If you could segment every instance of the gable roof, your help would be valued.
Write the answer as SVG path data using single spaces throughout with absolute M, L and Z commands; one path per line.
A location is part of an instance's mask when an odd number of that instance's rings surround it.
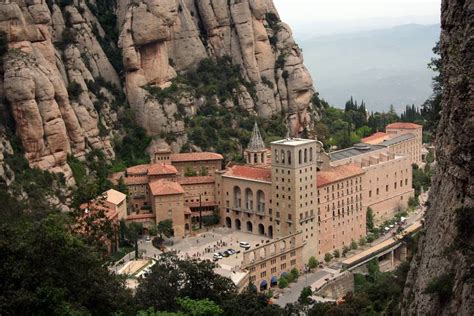
M 219 154 L 210 152 L 194 152 L 190 153 L 183 153 L 171 154 L 170 158 L 172 162 L 183 162 L 196 161 L 217 160 L 223 160 L 223 156 Z
M 180 184 L 176 182 L 167 181 L 161 180 L 163 181 L 156 181 L 149 183 L 150 190 L 153 196 L 171 195 L 178 194 L 182 194 L 185 192 L 184 191 Z
M 271 182 L 271 169 L 268 167 L 259 166 L 261 167 L 254 166 L 238 165 L 233 165 L 225 172 L 224 176 L 254 180 L 264 181 Z
M 126 195 L 123 193 L 119 191 L 113 189 L 110 189 L 104 193 L 108 196 L 106 198 L 107 202 L 109 202 L 115 205 L 117 205 L 124 201 L 126 199 Z
M 392 123 L 386 126 L 386 129 L 417 129 L 422 127 L 423 126 L 414 123 L 402 122 L 394 122 L 396 123 Z
M 317 186 L 318 188 L 336 182 L 359 175 L 361 175 L 365 172 L 362 168 L 354 164 L 346 164 L 335 167 L 332 167 L 326 170 L 319 171 L 316 178 Z
M 155 163 L 148 166 L 148 175 L 169 175 L 176 174 L 177 170 L 174 166 L 162 163 Z

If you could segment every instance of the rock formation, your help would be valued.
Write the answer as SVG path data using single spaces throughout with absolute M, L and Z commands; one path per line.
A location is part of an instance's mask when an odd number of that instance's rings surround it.
M 179 109 L 176 100 L 156 100 L 146 88 L 165 88 L 170 86 L 177 76 L 192 71 L 204 59 L 228 56 L 234 65 L 240 65 L 243 78 L 255 88 L 249 91 L 249 86 L 241 85 L 232 92 L 232 100 L 219 100 L 216 96 L 212 101 L 226 107 L 238 106 L 241 110 L 267 118 L 277 115 L 286 115 L 293 136 L 311 127 L 316 115 L 310 102 L 314 94 L 312 79 L 304 66 L 301 51 L 294 41 L 289 27 L 281 21 L 271 0 L 128 0 L 114 1 L 92 0 L 13 0 L 0 3 L 0 30 L 7 35 L 9 50 L 4 59 L 0 82 L 3 99 L 15 120 L 16 132 L 22 143 L 31 166 L 65 173 L 69 180 L 71 173 L 67 163 L 67 156 L 72 155 L 81 159 L 91 149 L 101 150 L 110 158 L 115 157 L 110 138 L 121 132 L 117 130 L 117 115 L 124 104 L 115 105 L 117 94 L 122 88 L 139 124 L 144 127 L 149 135 L 157 138 L 164 133 L 177 135 L 173 148 L 177 151 L 186 140 L 185 119 L 176 114 Z M 205 98 L 181 93 L 178 100 L 188 116 L 194 114 L 200 106 L 210 101 Z
M 474 256 L 474 186 L 473 182 L 474 168 L 473 158 L 474 150 L 474 58 L 473 50 L 474 35 L 474 5 L 472 1 L 452 0 L 442 0 L 442 14 L 441 53 L 443 86 L 442 105 L 442 113 L 436 136 L 436 153 L 438 166 L 433 179 L 429 198 L 425 226 L 419 241 L 418 248 L 411 265 L 404 292 L 403 311 L 405 315 L 472 315 L 474 308 L 473 282 Z

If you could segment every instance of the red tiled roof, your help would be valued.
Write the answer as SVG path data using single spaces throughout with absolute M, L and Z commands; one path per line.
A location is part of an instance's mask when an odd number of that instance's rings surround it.
M 142 165 L 138 165 L 127 168 L 127 174 L 146 174 L 148 170 L 149 166 L 149 164 L 140 164 Z
M 171 154 L 170 158 L 172 162 L 181 162 L 196 161 L 217 160 L 223 160 L 223 156 L 219 154 L 210 152 L 194 152 L 190 153 L 183 153 Z
M 317 187 L 321 187 L 331 183 L 333 183 L 362 174 L 364 173 L 363 169 L 358 166 L 353 164 L 340 165 L 342 166 L 332 167 L 327 170 L 319 171 L 317 174 Z
M 92 201 L 89 203 L 84 203 L 80 205 L 80 210 L 84 211 L 84 217 L 88 215 L 89 212 L 94 212 L 103 211 L 105 216 L 110 220 L 118 216 L 118 214 L 115 210 L 115 209 L 109 206 L 103 202 L 101 201 Z
M 177 173 L 177 169 L 174 166 L 162 163 L 157 163 L 149 165 L 148 170 L 148 175 L 164 175 L 175 174 Z
M 155 181 L 151 183 L 149 183 L 151 193 L 155 196 L 164 195 L 182 194 L 185 192 L 184 191 L 180 184 L 176 182 L 166 181 Z
M 360 140 L 364 143 L 375 144 L 381 142 L 390 136 L 384 132 L 377 132 L 373 134 Z
M 194 176 L 192 177 L 186 177 L 178 179 L 177 182 L 182 185 L 200 184 L 207 183 L 213 183 L 215 182 L 215 178 L 212 176 Z
M 422 127 L 422 126 L 417 124 L 404 122 L 396 122 L 386 126 L 386 129 L 417 129 Z
M 255 167 L 243 165 L 234 165 L 228 169 L 228 171 L 223 175 L 234 177 L 256 180 L 271 182 L 271 169 L 267 167 Z
M 134 185 L 147 184 L 148 182 L 148 176 L 133 176 L 131 177 L 125 177 L 124 179 L 124 183 L 127 185 Z

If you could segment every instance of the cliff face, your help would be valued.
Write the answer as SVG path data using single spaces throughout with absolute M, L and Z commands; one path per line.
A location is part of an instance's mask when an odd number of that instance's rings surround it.
M 4 98 L 3 107 L 9 109 L 15 121 L 15 130 L 26 152 L 26 156 L 32 166 L 65 173 L 68 179 L 71 173 L 66 160 L 68 153 L 80 158 L 93 148 L 103 151 L 109 159 L 115 157 L 110 138 L 117 133 L 117 115 L 124 106 L 117 101 L 117 92 L 123 90 L 139 124 L 152 136 L 158 137 L 164 133 L 175 134 L 175 151 L 187 141 L 184 117 L 176 114 L 184 109 L 184 116 L 193 116 L 198 108 L 210 100 L 202 96 L 178 92 L 175 99 L 153 98 L 149 89 L 165 89 L 171 86 L 178 76 L 194 70 L 201 60 L 229 56 L 233 64 L 240 65 L 242 77 L 249 85 L 241 84 L 231 92 L 232 97 L 222 101 L 216 97 L 211 101 L 226 107 L 237 107 L 243 111 L 269 119 L 274 115 L 288 115 L 292 135 L 311 128 L 314 117 L 311 102 L 314 92 L 312 80 L 303 63 L 301 51 L 293 40 L 289 27 L 281 21 L 271 0 L 120 0 L 75 1 L 71 0 L 13 0 L 0 3 L 0 30 L 6 33 L 10 50 L 4 58 L 0 87 Z M 112 18 L 104 25 L 104 16 Z M 114 39 L 110 31 L 118 33 Z
M 442 16 L 441 51 L 443 85 L 442 114 L 437 133 L 436 150 L 438 165 L 432 184 L 424 229 L 418 245 L 418 251 L 415 255 L 408 276 L 404 294 L 403 311 L 409 315 L 472 315 L 474 308 L 473 284 L 474 254 L 474 187 L 473 183 L 474 167 L 473 159 L 474 147 L 474 58 L 473 49 L 474 39 L 473 35 L 474 5 L 472 1 L 444 0 L 442 4 Z

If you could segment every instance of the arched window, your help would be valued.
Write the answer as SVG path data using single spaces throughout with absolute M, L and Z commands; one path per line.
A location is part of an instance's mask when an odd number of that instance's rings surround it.
M 307 148 L 305 148 L 304 151 L 304 163 L 307 163 Z
M 241 207 L 241 192 L 240 187 L 236 186 L 234 188 L 234 207 L 238 209 L 242 208 Z
M 274 152 L 275 156 L 275 162 L 278 163 L 279 161 L 279 156 L 278 151 L 276 148 Z
M 245 206 L 247 210 L 253 210 L 253 193 L 251 189 L 249 188 L 248 187 L 245 191 Z
M 288 149 L 287 153 L 288 165 L 291 165 L 291 153 Z
M 298 153 L 298 161 L 300 165 L 302 162 L 302 150 L 299 150 Z
M 257 211 L 260 212 L 264 213 L 265 211 L 265 195 L 263 191 L 262 190 L 258 190 L 257 193 Z
M 310 151 L 310 156 L 309 159 L 311 163 L 313 160 L 313 149 L 311 146 Z
M 285 162 L 285 151 L 283 150 L 281 150 L 281 163 L 284 164 Z

